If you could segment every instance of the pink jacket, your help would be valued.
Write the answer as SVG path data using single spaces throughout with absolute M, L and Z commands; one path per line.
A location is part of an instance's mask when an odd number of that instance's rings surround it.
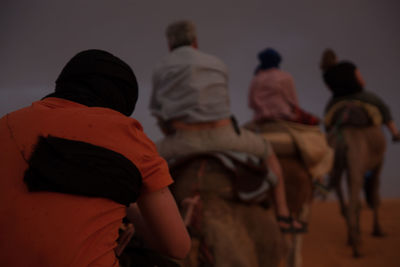
M 287 120 L 292 120 L 296 118 L 295 110 L 299 105 L 297 96 L 295 91 L 294 82 L 292 76 L 288 73 L 276 68 L 272 68 L 265 70 L 260 70 L 254 77 L 250 85 L 249 92 L 249 107 L 254 110 L 254 120 L 263 120 L 261 119 L 272 120 L 280 119 Z

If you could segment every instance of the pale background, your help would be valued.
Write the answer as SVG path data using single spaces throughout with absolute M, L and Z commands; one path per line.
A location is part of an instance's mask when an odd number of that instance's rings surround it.
M 222 58 L 230 70 L 230 89 L 232 109 L 241 124 L 249 120 L 252 114 L 247 105 L 247 89 L 257 62 L 256 55 L 264 47 L 275 47 L 283 56 L 282 68 L 293 75 L 302 107 L 320 116 L 329 97 L 329 93 L 323 83 L 318 65 L 321 53 L 327 46 L 335 49 L 340 58 L 352 60 L 358 65 L 367 83 L 367 88 L 379 94 L 391 108 L 396 122 L 400 126 L 400 90 L 400 2 L 396 0 L 300 0 L 296 1 L 218 0 L 187 1 L 181 0 L 144 0 L 140 1 L 126 0 L 71 0 L 67 1 L 47 0 L 0 0 L 0 116 L 29 104 L 53 90 L 54 82 L 64 64 L 77 52 L 91 48 L 105 49 L 120 57 L 132 66 L 139 80 L 140 90 L 139 102 L 133 116 L 143 123 L 145 131 L 154 141 L 162 137 L 147 109 L 151 88 L 151 74 L 154 63 L 167 52 L 164 30 L 167 24 L 178 19 L 190 19 L 197 23 L 200 49 Z M 395 145 L 389 144 L 382 179 L 382 192 L 385 197 L 400 197 L 400 181 L 399 168 L 400 144 Z

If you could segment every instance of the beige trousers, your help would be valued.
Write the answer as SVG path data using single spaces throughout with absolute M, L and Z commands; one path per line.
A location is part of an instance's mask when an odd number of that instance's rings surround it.
M 273 153 L 271 145 L 262 136 L 243 128 L 240 129 L 241 133 L 240 135 L 237 134 L 231 124 L 214 128 L 201 130 L 177 130 L 174 134 L 167 136 L 163 139 L 157 142 L 158 153 L 165 158 L 169 159 L 176 156 L 180 156 L 198 152 L 219 151 L 229 151 L 245 153 L 254 156 L 265 159 Z

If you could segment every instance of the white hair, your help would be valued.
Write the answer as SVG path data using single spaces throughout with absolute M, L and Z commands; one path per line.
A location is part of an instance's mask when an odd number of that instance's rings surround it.
M 193 22 L 187 20 L 183 20 L 181 21 L 177 21 L 169 25 L 166 30 L 166 35 L 169 45 L 171 49 L 174 49 L 178 47 L 188 45 L 192 45 L 196 40 L 196 28 Z

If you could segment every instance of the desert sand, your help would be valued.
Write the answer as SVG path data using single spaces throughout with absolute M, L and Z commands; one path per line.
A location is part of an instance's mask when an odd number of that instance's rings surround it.
M 304 235 L 303 252 L 303 267 L 375 267 L 379 266 L 392 267 L 400 267 L 400 199 L 383 199 L 380 210 L 381 226 L 386 235 L 382 238 L 378 238 L 371 236 L 372 226 L 372 212 L 364 203 L 361 214 L 362 257 L 357 259 L 352 257 L 352 251 L 350 247 L 346 245 L 347 237 L 345 223 L 339 212 L 339 207 L 337 201 L 326 201 L 328 202 L 314 201 L 312 206 L 312 210 L 309 227 L 309 233 Z

